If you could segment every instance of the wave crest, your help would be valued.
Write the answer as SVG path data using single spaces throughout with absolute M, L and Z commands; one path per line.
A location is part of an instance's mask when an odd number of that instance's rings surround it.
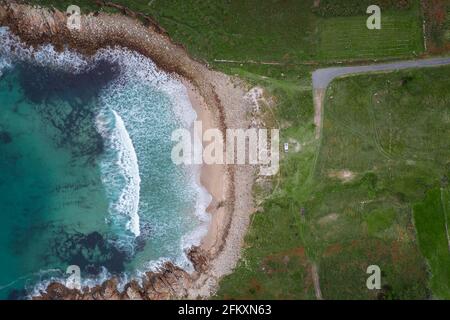
M 160 256 L 148 258 L 148 263 L 168 258 L 183 267 L 189 267 L 190 263 L 185 254 L 185 250 L 191 246 L 199 243 L 200 239 L 206 232 L 209 219 L 206 209 L 212 198 L 200 184 L 198 168 L 186 168 L 185 172 L 167 172 L 183 184 L 169 186 L 162 190 L 157 190 L 162 198 L 171 193 L 179 192 L 178 198 L 186 195 L 187 199 L 171 210 L 178 212 L 177 220 L 167 218 L 162 222 L 155 219 L 153 212 L 164 213 L 163 207 L 158 203 L 149 204 L 141 190 L 143 183 L 140 178 L 152 179 L 151 164 L 147 165 L 149 146 L 153 141 L 157 152 L 166 152 L 166 147 L 170 148 L 170 134 L 162 143 L 156 144 L 163 137 L 157 136 L 156 131 L 167 130 L 167 123 L 181 127 L 190 128 L 197 116 L 189 100 L 186 89 L 182 83 L 170 75 L 158 69 L 152 61 L 144 56 L 123 48 L 107 48 L 99 50 L 93 57 L 87 57 L 69 50 L 57 51 L 50 44 L 35 49 L 24 44 L 6 28 L 0 28 L 0 54 L 8 64 L 23 61 L 54 69 L 76 73 L 86 72 L 95 66 L 97 62 L 106 60 L 120 65 L 120 76 L 107 86 L 99 100 L 101 105 L 97 117 L 97 129 L 104 139 L 108 148 L 102 160 L 103 182 L 111 198 L 109 222 L 114 228 L 113 232 L 121 246 L 134 248 L 136 237 L 142 234 L 139 225 L 143 223 L 143 215 L 148 215 L 145 222 L 151 225 L 150 235 L 156 239 L 167 242 L 160 245 L 163 249 Z M 154 90 L 162 93 L 169 101 L 154 101 L 145 91 Z M 159 103 L 171 108 L 164 114 L 153 112 L 152 104 Z M 161 111 L 161 105 L 155 111 Z
M 97 118 L 97 128 L 106 142 L 107 148 L 100 165 L 102 174 L 102 181 L 106 189 L 110 205 L 110 213 L 113 222 L 116 228 L 121 228 L 124 220 L 127 229 L 136 237 L 140 236 L 139 217 L 140 182 L 139 167 L 137 155 L 130 137 L 123 120 L 117 112 L 113 110 L 104 110 Z

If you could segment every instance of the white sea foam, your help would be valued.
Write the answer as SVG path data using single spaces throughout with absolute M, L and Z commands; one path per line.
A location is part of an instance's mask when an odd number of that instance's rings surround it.
M 89 70 L 98 62 L 104 60 L 117 63 L 121 70 L 120 76 L 105 88 L 101 98 L 102 110 L 97 118 L 97 127 L 102 136 L 110 142 L 110 157 L 103 158 L 103 178 L 106 185 L 122 184 L 120 189 L 111 188 L 111 193 L 117 201 L 112 207 L 109 221 L 116 225 L 118 234 L 120 226 L 134 236 L 124 240 L 126 246 L 132 245 L 132 239 L 140 234 L 139 221 L 143 212 L 158 209 L 152 204 L 146 203 L 140 196 L 140 187 L 143 171 L 148 170 L 140 167 L 140 158 L 146 156 L 150 137 L 157 139 L 155 132 L 164 128 L 168 119 L 162 119 L 160 114 L 153 114 L 151 96 L 142 95 L 140 90 L 155 90 L 170 98 L 171 116 L 176 118 L 180 127 L 190 128 L 197 116 L 189 100 L 186 88 L 180 81 L 158 69 L 150 59 L 129 50 L 120 48 L 108 48 L 100 50 L 92 57 L 88 58 L 68 50 L 58 52 L 50 45 L 34 49 L 23 44 L 5 28 L 0 28 L 0 54 L 8 63 L 16 61 L 25 61 L 47 67 L 77 73 Z M 147 263 L 146 268 L 157 269 L 163 261 L 171 260 L 182 267 L 190 267 L 190 263 L 185 255 L 186 248 L 199 244 L 200 240 L 206 233 L 210 218 L 206 211 L 212 197 L 200 184 L 200 172 L 199 167 L 185 169 L 185 180 L 187 185 L 180 189 L 184 192 L 188 192 L 194 201 L 193 212 L 185 212 L 192 216 L 171 223 L 182 223 L 196 218 L 195 229 L 187 230 L 179 239 L 179 247 L 171 245 L 166 251 L 171 252 L 171 256 L 162 256 Z M 166 233 L 181 227 L 154 221 L 152 232 L 157 235 Z M 162 194 L 173 191 L 161 190 Z M 169 137 L 166 143 L 170 143 Z
M 11 62 L 6 58 L 0 57 L 0 77 L 2 77 L 4 71 L 10 68 L 11 68 Z
M 149 138 L 153 132 L 148 132 L 149 127 L 152 131 L 158 131 L 158 126 L 164 125 L 158 114 L 152 114 L 151 106 L 146 101 L 142 101 L 142 94 L 134 94 L 132 89 L 127 84 L 133 83 L 136 91 L 146 90 L 155 90 L 155 88 L 170 97 L 173 114 L 182 127 L 191 128 L 198 116 L 193 109 L 187 93 L 187 88 L 178 80 L 159 70 L 151 60 L 137 53 L 124 49 L 101 49 L 94 59 L 113 61 L 119 64 L 123 71 L 120 77 L 111 85 L 105 91 L 102 97 L 104 105 L 113 105 L 120 109 L 120 113 L 125 122 L 129 121 L 133 142 L 136 149 L 145 149 L 144 144 L 149 144 Z M 186 180 L 195 198 L 194 215 L 199 222 L 198 227 L 182 236 L 180 243 L 179 255 L 174 262 L 183 267 L 190 269 L 191 265 L 185 254 L 186 250 L 193 246 L 198 245 L 207 232 L 211 216 L 205 211 L 211 201 L 212 197 L 200 183 L 200 167 L 186 168 Z M 158 269 L 154 266 L 160 265 L 160 261 L 165 261 L 165 256 L 155 261 L 149 261 L 147 268 Z M 154 229 L 153 231 L 163 233 L 168 231 Z M 160 227 L 167 229 L 167 224 Z M 117 101 L 121 102 L 119 107 Z
M 66 284 L 67 279 L 69 275 L 65 273 L 65 271 L 58 269 L 50 269 L 46 270 L 41 270 L 27 278 L 31 279 L 36 276 L 41 281 L 33 281 L 29 289 L 27 287 L 28 297 L 26 298 L 30 299 L 33 297 L 39 296 L 47 290 L 48 286 L 52 283 L 57 283 Z M 84 278 L 82 275 L 80 279 L 81 288 L 93 288 L 112 278 L 113 276 L 106 268 L 102 268 L 98 276 L 94 278 Z M 125 275 L 116 276 L 118 283 L 118 288 L 123 290 L 124 287 L 129 281 L 128 277 Z
M 139 221 L 139 216 L 138 212 L 139 208 L 140 184 L 139 167 L 136 152 L 133 146 L 133 144 L 123 121 L 121 117 L 114 110 L 113 112 L 115 118 L 117 135 L 114 142 L 117 147 L 120 148 L 118 165 L 123 171 L 123 175 L 128 180 L 125 187 L 122 191 L 117 207 L 117 211 L 125 213 L 132 218 L 127 224 L 127 228 L 136 236 L 140 236 Z
M 207 235 L 211 220 L 211 216 L 206 211 L 212 200 L 212 196 L 204 187 L 200 182 L 201 172 L 201 165 L 192 166 L 187 173 L 191 185 L 196 194 L 195 210 L 194 212 L 197 218 L 201 223 L 199 227 L 182 236 L 181 247 L 183 252 L 187 252 L 191 247 L 200 245 L 201 239 Z M 198 152 L 201 156 L 202 150 L 196 150 L 195 146 L 202 146 L 201 138 L 194 131 L 193 135 L 194 139 L 194 153 Z M 186 268 L 192 270 L 192 266 L 189 260 Z M 193 126 L 194 119 L 190 125 Z
M 4 27 L 0 27 L 0 55 L 9 60 L 8 62 L 23 61 L 58 70 L 64 70 L 76 73 L 84 71 L 92 67 L 92 64 L 80 54 L 66 49 L 58 53 L 52 45 L 41 46 L 37 49 L 26 45 L 20 41 L 18 37 L 9 32 L 8 28 Z
M 111 111 L 113 117 L 112 122 L 113 126 L 109 131 L 105 127 L 105 113 L 100 114 L 97 118 L 97 126 L 99 131 L 107 142 L 109 148 L 101 164 L 102 176 L 103 182 L 109 195 L 110 203 L 110 213 L 113 217 L 116 215 L 123 215 L 127 221 L 126 228 L 133 233 L 135 237 L 140 236 L 139 215 L 140 181 L 139 168 L 137 156 L 132 141 L 126 128 L 123 120 L 116 111 L 112 110 Z

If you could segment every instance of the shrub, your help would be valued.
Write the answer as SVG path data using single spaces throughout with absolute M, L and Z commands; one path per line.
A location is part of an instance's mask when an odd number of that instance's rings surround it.
M 428 0 L 422 2 L 426 21 L 426 35 L 429 48 L 429 51 L 433 53 L 438 53 L 445 44 L 445 36 L 447 25 L 447 12 L 449 9 L 448 1 L 444 0 Z

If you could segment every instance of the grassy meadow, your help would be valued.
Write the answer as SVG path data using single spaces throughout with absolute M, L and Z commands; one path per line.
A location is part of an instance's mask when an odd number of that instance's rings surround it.
M 447 89 L 450 82 L 450 68 L 446 68 L 399 72 L 387 75 L 376 75 L 352 77 L 334 82 L 328 90 L 325 109 L 324 130 L 316 173 L 319 184 L 318 193 L 312 203 L 317 221 L 324 219 L 332 212 L 338 214 L 334 224 L 327 232 L 327 227 L 321 225 L 321 243 L 338 242 L 344 247 L 355 243 L 368 243 L 362 256 L 353 258 L 348 264 L 352 264 L 348 271 L 354 273 L 357 262 L 378 264 L 385 273 L 387 293 L 393 297 L 406 298 L 424 297 L 425 290 L 423 262 L 418 250 L 412 218 L 412 210 L 416 203 L 423 201 L 425 194 L 440 184 L 441 179 L 445 179 L 450 161 L 450 124 L 448 116 L 450 111 L 450 93 Z M 328 288 L 331 295 L 343 287 L 335 283 Z M 378 250 L 369 250 L 372 241 L 377 241 Z M 321 272 L 325 278 L 330 271 L 323 267 Z M 420 239 L 421 223 L 415 220 Z M 346 259 L 341 255 L 337 254 L 336 259 Z M 322 261 L 327 261 L 329 257 L 322 257 Z M 379 259 L 384 262 L 375 263 Z
M 317 266 L 324 299 L 415 299 L 433 297 L 449 297 L 450 275 L 444 266 L 448 266 L 444 215 L 449 218 L 449 192 L 444 183 L 449 172 L 450 150 L 450 68 L 431 69 L 352 77 L 333 82 L 327 92 L 323 133 L 320 142 L 314 138 L 314 111 L 310 71 L 338 61 L 413 58 L 423 53 L 422 22 L 419 1 L 412 0 L 410 8 L 400 10 L 388 9 L 382 13 L 382 30 L 366 30 L 367 15 L 359 13 L 345 17 L 313 13 L 313 0 L 236 1 L 196 0 L 114 0 L 133 9 L 152 15 L 168 32 L 174 40 L 183 44 L 194 57 L 206 61 L 216 69 L 242 78 L 254 85 L 262 86 L 275 99 L 275 107 L 266 106 L 272 124 L 281 128 L 282 141 L 299 147 L 282 156 L 281 172 L 272 181 L 255 185 L 255 197 L 260 210 L 252 218 L 241 259 L 234 273 L 222 279 L 216 298 L 241 299 L 315 299 L 312 266 Z M 372 292 L 366 288 L 366 268 L 373 263 L 382 269 L 382 290 Z M 74 1 L 34 0 L 30 2 L 65 8 Z M 100 9 L 89 0 L 75 2 L 86 12 Z M 253 64 L 260 61 L 279 63 L 275 65 Z M 237 60 L 226 63 L 215 60 Z
M 427 40 L 427 49 L 429 53 L 436 54 L 441 54 L 450 51 L 450 1 L 446 0 L 430 0 L 422 2 L 422 9 L 425 22 L 425 36 Z
M 448 222 L 450 218 L 449 208 L 450 206 L 450 191 L 447 183 L 441 187 L 437 187 L 428 191 L 423 201 L 415 205 L 414 210 L 414 219 L 418 235 L 419 245 L 430 266 L 431 272 L 430 286 L 435 296 L 439 298 L 450 299 L 450 270 L 448 266 L 450 265 L 450 247 L 448 231 Z
M 293 64 L 308 62 L 324 62 L 338 60 L 361 60 L 379 58 L 415 57 L 423 52 L 422 23 L 419 0 L 410 0 L 412 6 L 402 10 L 389 7 L 382 14 L 382 30 L 369 30 L 365 27 L 368 15 L 360 11 L 349 17 L 332 16 L 333 12 L 324 17 L 314 12 L 314 0 L 283 0 L 268 1 L 248 0 L 244 1 L 232 0 L 228 1 L 206 0 L 114 0 L 114 2 L 153 16 L 168 32 L 174 40 L 185 45 L 194 56 L 205 60 L 216 66 L 215 60 L 257 61 Z M 74 1 L 64 0 L 56 2 L 52 0 L 30 0 L 30 2 L 45 5 L 53 5 L 64 11 Z M 74 3 L 81 7 L 83 12 L 98 10 L 112 10 L 105 7 L 101 9 L 94 4 L 92 0 L 80 0 Z
M 254 218 L 246 242 L 244 257 L 236 272 L 224 279 L 218 296 L 224 298 L 314 298 L 310 268 L 313 262 L 318 266 L 322 293 L 325 299 L 417 299 L 431 297 L 448 297 L 449 280 L 448 265 L 449 254 L 442 214 L 448 214 L 448 190 L 443 197 L 446 202 L 445 211 L 433 192 L 448 178 L 450 162 L 450 93 L 447 89 L 450 84 L 450 67 L 351 77 L 333 82 L 327 92 L 323 133 L 319 148 L 302 132 L 302 142 L 308 145 L 298 153 L 291 154 L 283 160 L 280 177 L 282 187 L 274 191 Z M 371 291 L 366 288 L 366 268 L 372 264 L 380 266 L 382 273 L 382 290 Z M 274 284 L 285 283 L 287 277 L 289 285 L 280 290 Z M 309 125 L 299 123 L 307 133 Z M 303 217 L 300 212 L 301 207 L 306 211 Z M 438 200 L 433 207 L 428 203 Z M 428 283 L 430 271 L 433 275 Z
M 323 60 L 350 59 L 360 60 L 367 59 L 376 59 L 382 57 L 396 57 L 417 56 L 423 52 L 422 33 L 419 12 L 413 9 L 406 12 L 399 12 L 393 11 L 382 14 L 382 26 L 381 30 L 370 30 L 365 27 L 367 16 L 338 17 L 326 19 L 319 24 L 319 42 L 318 57 Z

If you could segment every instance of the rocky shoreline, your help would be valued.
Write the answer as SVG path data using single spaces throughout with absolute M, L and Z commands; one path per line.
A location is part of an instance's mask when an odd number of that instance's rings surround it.
M 190 274 L 169 262 L 165 263 L 158 271 L 145 273 L 141 285 L 135 279 L 127 283 L 122 291 L 118 290 L 119 281 L 116 277 L 107 280 L 100 285 L 90 288 L 84 288 L 80 290 L 67 288 L 64 284 L 57 282 L 50 283 L 45 292 L 41 292 L 41 296 L 36 296 L 31 299 L 36 300 L 162 300 L 179 299 L 189 296 L 189 288 L 191 288 L 199 273 L 204 272 L 208 267 L 207 255 L 197 247 L 191 249 L 188 255 L 195 268 L 195 274 Z
M 23 41 L 30 45 L 35 46 L 51 43 L 58 49 L 68 48 L 90 56 L 101 48 L 118 46 L 128 48 L 151 58 L 159 68 L 188 80 L 202 98 L 213 117 L 215 125 L 224 132 L 226 128 L 249 128 L 248 112 L 253 108 L 244 98 L 246 91 L 244 84 L 223 74 L 211 70 L 203 64 L 191 58 L 183 47 L 172 42 L 167 33 L 152 20 L 144 24 L 137 20 L 133 12 L 123 11 L 128 15 L 97 13 L 81 16 L 81 31 L 67 29 L 67 15 L 55 9 L 44 9 L 21 4 L 14 1 L 0 1 L 0 26 L 6 26 Z M 195 271 L 190 274 L 169 262 L 155 272 L 147 272 L 140 286 L 135 280 L 126 284 L 122 293 L 117 289 L 118 279 L 112 278 L 93 288 L 84 288 L 80 291 L 70 289 L 59 283 L 52 283 L 36 299 L 158 299 L 207 298 L 216 291 L 220 278 L 232 271 L 240 256 L 240 251 L 253 207 L 252 192 L 254 169 L 250 166 L 226 166 L 225 187 L 225 200 L 221 205 L 225 213 L 219 222 L 215 243 L 207 248 L 193 247 L 187 254 L 193 264 Z M 106 1 L 98 1 L 104 5 Z

